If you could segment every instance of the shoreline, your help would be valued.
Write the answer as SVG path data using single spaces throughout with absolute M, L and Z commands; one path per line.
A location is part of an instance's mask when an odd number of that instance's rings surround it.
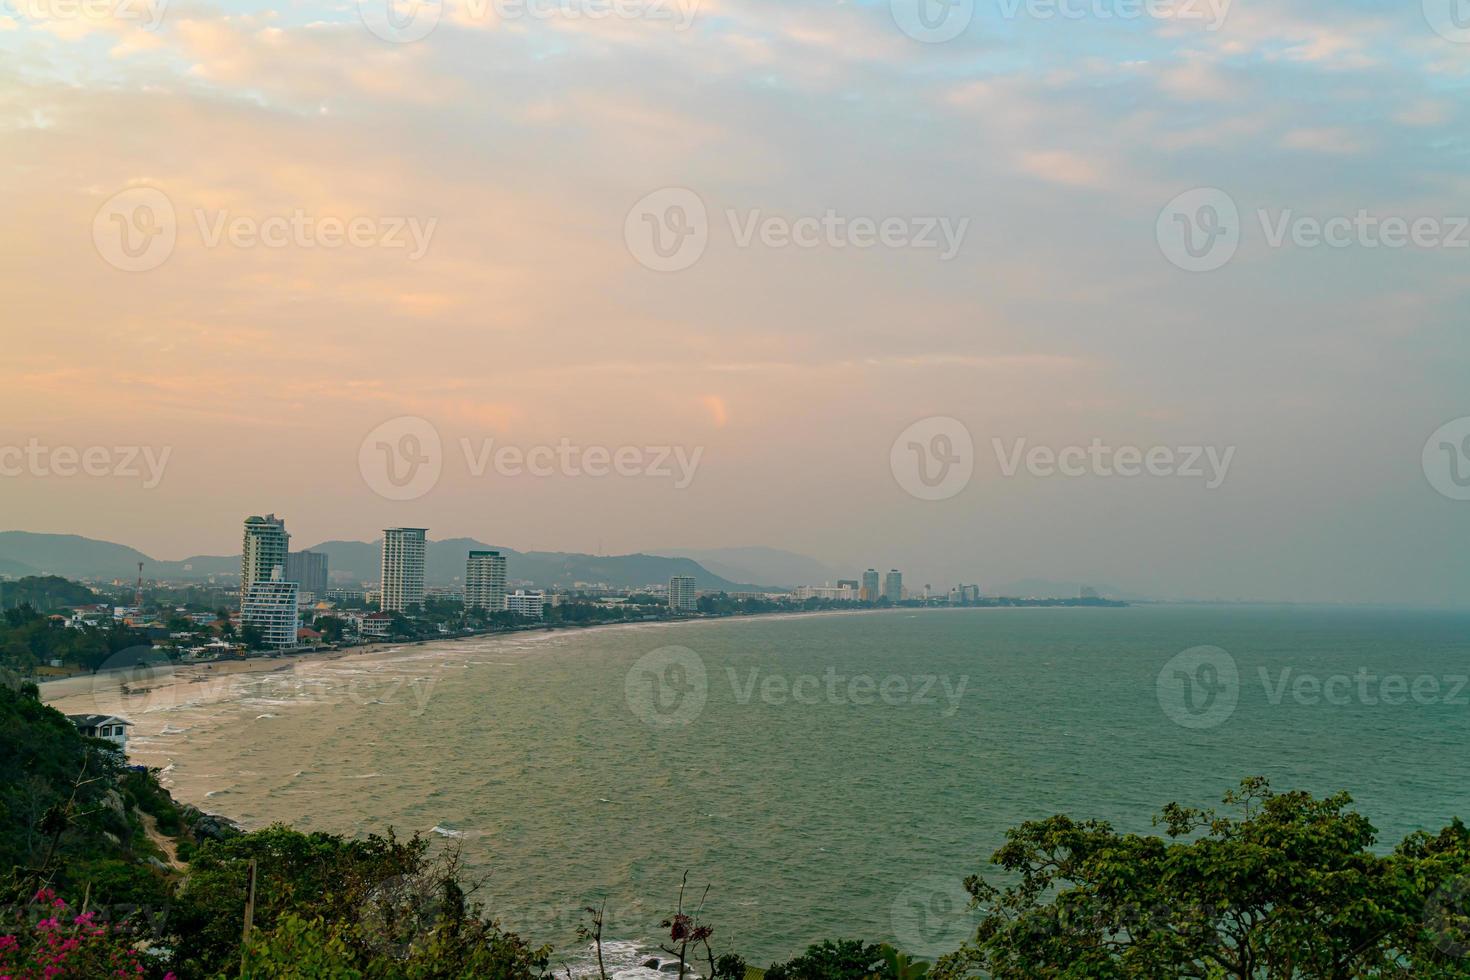
M 169 775 L 177 763 L 170 748 L 184 745 L 229 723 L 209 721 L 196 737 L 186 712 L 229 706 L 246 709 L 251 699 L 269 698 L 269 687 L 277 683 L 294 689 L 331 687 L 322 670 L 334 664 L 369 665 L 398 658 L 410 652 L 451 657 L 465 641 L 488 642 L 492 649 L 504 641 L 541 643 L 596 631 L 654 631 L 723 623 L 820 619 L 882 613 L 914 616 L 924 612 L 952 612 L 1012 607 L 902 607 L 883 609 L 794 610 L 652 621 L 595 623 L 583 626 L 503 631 L 379 643 L 321 651 L 187 664 L 165 663 L 131 672 L 121 669 L 48 680 L 40 685 L 40 700 L 66 714 L 111 713 L 132 722 L 126 755 L 129 765 L 146 765 L 158 773 L 177 802 L 251 830 L 251 821 L 237 811 L 213 809 L 212 792 L 202 796 L 181 789 Z M 160 739 L 179 739 L 170 745 Z
M 481 632 L 380 642 L 319 650 L 304 650 L 281 654 L 255 653 L 247 657 L 206 661 L 159 663 L 156 668 L 192 678 L 207 675 L 214 677 L 245 673 L 265 673 L 289 670 L 303 663 L 328 663 L 357 656 L 367 656 L 389 649 L 401 649 L 478 640 L 493 640 L 575 634 L 598 630 L 670 627 L 739 621 L 772 620 L 879 613 L 952 611 L 959 609 L 1016 608 L 977 606 L 973 607 L 897 607 L 885 609 L 847 609 L 797 610 L 627 622 L 617 621 Z M 51 698 L 75 697 L 78 688 L 93 689 L 101 682 L 127 674 L 132 667 L 119 667 L 61 677 L 36 680 L 42 701 L 49 704 Z
M 166 750 L 136 754 L 136 743 L 153 745 L 158 738 L 176 736 L 187 743 L 192 725 L 176 730 L 169 723 L 170 712 L 180 708 L 204 709 L 221 705 L 242 706 L 248 698 L 260 696 L 259 687 L 279 676 L 282 683 L 304 686 L 322 683 L 315 675 L 325 666 L 342 663 L 370 664 L 416 650 L 451 655 L 464 641 L 499 643 L 506 640 L 536 643 L 598 631 L 649 631 L 705 624 L 841 616 L 883 612 L 918 613 L 919 609 L 790 611 L 670 620 L 596 623 L 584 626 L 502 631 L 371 644 L 315 652 L 180 664 L 170 662 L 131 671 L 125 668 L 47 680 L 39 684 L 41 701 L 65 714 L 114 714 L 133 723 L 125 758 L 130 765 L 145 765 L 164 776 L 166 787 L 177 802 L 249 829 L 249 821 L 234 813 L 211 808 L 212 799 L 178 791 L 167 774 L 175 762 Z

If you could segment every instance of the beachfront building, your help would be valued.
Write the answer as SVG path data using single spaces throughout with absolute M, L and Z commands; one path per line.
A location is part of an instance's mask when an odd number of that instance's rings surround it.
M 491 613 L 507 610 L 506 589 L 508 565 L 507 558 L 498 551 L 471 551 L 468 555 L 465 581 L 464 600 L 466 609 L 479 609 Z
M 381 554 L 381 584 L 379 602 L 381 611 L 388 612 L 392 611 L 403 612 L 412 606 L 421 607 L 424 600 L 424 591 L 426 548 L 426 529 L 420 528 L 385 528 Z
M 671 610 L 677 612 L 691 612 L 697 610 L 697 596 L 694 576 L 675 576 L 670 579 L 668 590 L 668 605 Z
M 890 602 L 895 604 L 903 600 L 902 573 L 897 570 L 890 570 L 885 577 L 883 596 Z
M 284 572 L 289 551 L 289 535 L 284 526 L 284 521 L 273 514 L 262 516 L 251 516 L 244 521 L 241 570 L 241 591 L 242 603 L 248 587 L 259 582 L 268 582 L 277 576 L 277 570 Z
M 125 751 L 127 742 L 127 730 L 132 724 L 126 720 L 116 716 L 97 714 L 78 714 L 66 716 L 84 736 L 100 738 L 109 741 Z
M 863 572 L 860 593 L 860 600 L 867 602 L 875 602 L 880 595 L 879 586 L 879 576 L 875 569 L 871 568 Z
M 242 590 L 241 620 L 244 625 L 257 627 L 261 632 L 263 645 L 277 649 L 293 647 L 298 644 L 299 614 L 298 601 L 298 588 L 296 583 L 282 580 L 278 569 L 276 577 L 268 581 L 254 583 Z
M 542 591 L 534 591 L 519 590 L 505 596 L 506 610 L 527 619 L 539 620 L 543 618 L 546 601 L 546 594 Z

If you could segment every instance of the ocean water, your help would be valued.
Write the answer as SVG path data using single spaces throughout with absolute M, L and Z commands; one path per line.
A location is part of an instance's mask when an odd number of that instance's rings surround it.
M 956 609 L 729 620 L 436 643 L 190 686 L 157 685 L 119 705 L 137 724 L 134 758 L 163 768 L 177 795 L 255 827 L 282 820 L 304 830 L 424 832 L 458 844 L 482 886 L 476 895 L 501 922 L 580 961 L 575 935 L 583 906 L 605 904 L 611 960 L 625 968 L 650 954 L 687 870 L 686 906 L 702 904 L 718 945 L 764 965 L 825 937 L 858 936 L 933 956 L 959 945 L 973 924 L 959 881 L 986 868 L 1007 827 L 1059 812 L 1110 820 L 1121 829 L 1144 832 L 1165 802 L 1212 805 L 1245 775 L 1266 775 L 1277 788 L 1351 792 L 1388 847 L 1413 829 L 1438 829 L 1470 807 L 1470 614 L 1374 609 L 1144 606 L 1121 609 Z

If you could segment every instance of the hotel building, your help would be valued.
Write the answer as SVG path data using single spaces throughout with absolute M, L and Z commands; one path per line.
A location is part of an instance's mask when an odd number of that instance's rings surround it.
M 506 596 L 506 586 L 508 566 L 507 558 L 498 551 L 473 551 L 468 554 L 465 581 L 464 599 L 466 609 L 480 609 L 491 613 L 505 611 L 507 607 Z
M 404 612 L 412 606 L 422 606 L 425 592 L 426 529 L 422 528 L 385 528 L 381 554 L 381 585 L 379 597 L 380 611 Z

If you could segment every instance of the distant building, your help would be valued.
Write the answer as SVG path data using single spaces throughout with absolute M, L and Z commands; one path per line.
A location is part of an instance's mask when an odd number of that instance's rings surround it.
M 327 592 L 328 574 L 328 556 L 321 552 L 304 551 L 287 553 L 284 580 L 298 583 L 301 593 L 321 597 Z
M 385 528 L 381 556 L 381 583 L 379 603 L 381 611 L 405 611 L 411 606 L 421 606 L 424 599 L 426 544 L 426 529 L 420 528 Z
M 367 593 L 363 590 L 357 589 L 331 588 L 326 591 L 325 598 L 332 602 L 361 602 L 367 600 Z
M 242 624 L 259 628 L 264 645 L 274 648 L 296 647 L 299 625 L 298 590 L 296 583 L 281 580 L 278 571 L 275 579 L 251 584 L 242 591 L 241 612 Z
M 811 598 L 839 601 L 859 601 L 859 588 L 856 582 L 850 580 L 835 586 L 799 586 L 792 593 L 792 598 L 796 601 L 804 601 Z
M 66 716 L 83 736 L 101 738 L 113 743 L 125 752 L 127 741 L 127 728 L 131 727 L 131 723 L 120 717 L 98 714 L 78 714 Z
M 860 600 L 874 603 L 880 595 L 879 586 L 879 576 L 875 569 L 870 568 L 863 573 L 860 591 Z
M 478 609 L 493 613 L 507 610 L 506 587 L 508 564 L 507 558 L 498 551 L 473 551 L 468 554 L 465 582 L 465 609 Z
M 954 605 L 971 605 L 979 602 L 980 592 L 978 585 L 965 585 L 961 584 L 951 590 L 949 594 L 949 604 Z
M 857 580 L 838 580 L 837 585 L 838 588 L 850 588 L 855 596 L 861 591 L 861 583 Z
M 694 576 L 675 576 L 670 579 L 668 589 L 668 604 L 670 609 L 674 611 L 697 611 L 697 596 Z
M 883 595 L 890 603 L 899 603 L 903 598 L 902 574 L 897 570 L 891 570 L 885 575 Z
M 528 619 L 539 620 L 543 619 L 546 596 L 543 591 L 532 591 L 518 590 L 504 597 L 507 611 Z
M 269 581 L 277 577 L 289 581 L 284 575 L 289 549 L 289 535 L 284 526 L 284 521 L 268 513 L 265 517 L 253 516 L 244 520 L 241 572 L 241 597 L 243 601 L 247 588 L 254 583 Z
M 392 617 L 389 613 L 379 612 L 355 617 L 349 617 L 349 621 L 355 620 L 359 634 L 364 637 L 379 638 L 386 638 L 390 635 L 392 624 Z

